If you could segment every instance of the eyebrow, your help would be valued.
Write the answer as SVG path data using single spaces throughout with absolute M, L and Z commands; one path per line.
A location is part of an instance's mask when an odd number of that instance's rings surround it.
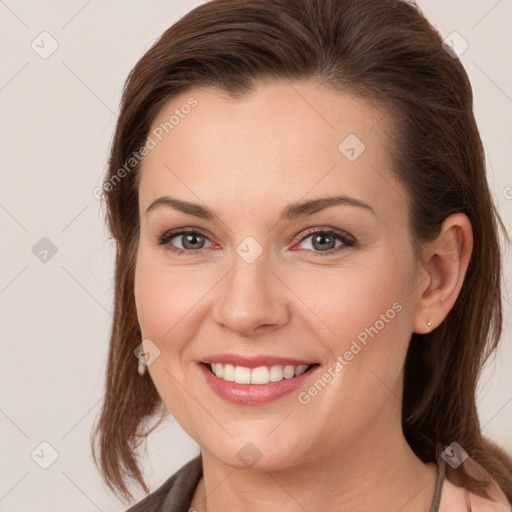
M 308 201 L 292 203 L 286 206 L 283 210 L 280 215 L 279 221 L 293 220 L 311 215 L 330 207 L 340 205 L 346 205 L 363 208 L 375 215 L 374 209 L 369 205 L 357 199 L 343 195 L 341 196 L 336 196 L 320 198 Z M 193 216 L 213 221 L 218 221 L 220 217 L 209 207 L 181 200 L 168 196 L 162 196 L 151 203 L 146 211 L 146 215 L 161 206 L 166 206 Z

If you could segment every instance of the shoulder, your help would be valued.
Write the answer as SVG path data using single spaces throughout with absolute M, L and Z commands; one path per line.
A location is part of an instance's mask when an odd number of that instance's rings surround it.
M 472 510 L 476 512 L 511 512 L 511 508 L 509 504 L 505 504 L 503 501 L 496 501 L 484 498 L 480 496 L 470 493 L 470 499 Z
M 512 512 L 512 507 L 503 491 L 489 473 L 479 463 L 466 453 L 464 458 L 456 465 L 450 464 L 443 454 L 446 447 L 439 442 L 437 447 L 438 455 L 438 487 L 436 492 L 438 507 L 433 507 L 431 511 L 438 512 Z M 468 475 L 483 484 L 483 490 L 487 498 L 473 492 L 466 488 L 464 482 Z M 453 452 L 449 457 L 452 461 Z
M 460 487 L 445 479 L 443 483 L 439 512 L 466 512 L 470 511 L 475 512 L 511 512 L 510 504 L 499 497 L 495 500 L 488 499 L 467 491 L 464 487 Z
M 124 512 L 161 512 L 171 510 L 187 511 L 196 487 L 202 475 L 202 462 L 201 455 L 199 455 L 187 463 L 183 466 L 164 482 L 161 486 L 134 505 Z

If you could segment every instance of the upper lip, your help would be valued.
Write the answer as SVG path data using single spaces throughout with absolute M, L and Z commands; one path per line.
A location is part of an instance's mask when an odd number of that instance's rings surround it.
M 249 368 L 255 368 L 263 366 L 272 366 L 276 365 L 291 366 L 308 365 L 315 364 L 314 362 L 295 359 L 269 355 L 245 356 L 234 354 L 214 354 L 204 358 L 199 362 L 208 363 L 214 363 L 231 364 L 234 366 L 241 366 Z

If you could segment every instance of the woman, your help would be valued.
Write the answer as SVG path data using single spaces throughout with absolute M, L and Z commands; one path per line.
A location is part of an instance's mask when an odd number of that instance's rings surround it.
M 110 230 L 117 243 L 115 305 L 104 403 L 93 441 L 99 439 L 99 466 L 108 484 L 123 498 L 131 498 L 126 481 L 134 478 L 148 492 L 134 454 L 140 442 L 170 412 L 200 447 L 200 455 L 129 511 L 155 510 L 406 511 L 510 510 L 512 461 L 502 450 L 481 436 L 474 393 L 481 365 L 497 346 L 501 331 L 499 217 L 492 202 L 485 173 L 483 148 L 473 114 L 471 85 L 460 62 L 414 5 L 398 0 L 213 0 L 191 11 L 167 31 L 133 68 L 126 85 L 104 188 Z

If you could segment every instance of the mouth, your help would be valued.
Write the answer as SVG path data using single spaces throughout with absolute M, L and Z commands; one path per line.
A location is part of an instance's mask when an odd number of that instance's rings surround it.
M 288 365 L 283 365 L 261 366 L 253 368 L 215 362 L 200 362 L 211 374 L 224 381 L 239 384 L 244 384 L 265 385 L 282 381 L 295 379 L 319 366 L 319 363 L 296 365 L 298 366 Z

